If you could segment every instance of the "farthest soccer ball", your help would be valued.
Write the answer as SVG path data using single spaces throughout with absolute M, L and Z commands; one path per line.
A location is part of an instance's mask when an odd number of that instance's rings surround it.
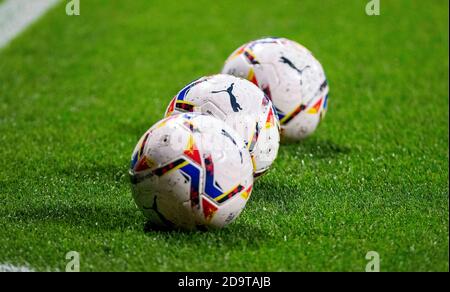
M 282 137 L 292 140 L 301 140 L 315 131 L 319 123 L 324 117 L 327 109 L 329 88 L 324 71 L 320 63 L 306 48 L 295 42 L 284 38 L 263 38 L 246 44 L 237 49 L 226 61 L 222 73 L 230 74 L 248 79 L 261 88 L 271 99 L 277 111 L 282 131 Z
M 209 116 L 194 113 L 173 115 L 162 120 L 149 129 L 141 138 L 133 151 L 130 172 L 132 187 L 132 193 L 136 204 L 152 224 L 159 227 L 181 229 L 197 229 L 220 228 L 234 221 L 244 208 L 252 190 L 253 178 L 251 158 L 243 142 L 234 130 L 221 121 Z
M 274 109 L 272 103 L 259 88 L 247 80 L 233 76 L 224 74 L 215 75 L 203 77 L 185 86 L 171 101 L 166 111 L 166 116 L 174 113 L 187 112 L 199 112 L 213 116 L 223 121 L 239 133 L 247 146 L 254 164 L 255 177 L 262 175 L 269 169 L 276 157 L 278 152 L 280 136 L 279 135 L 279 123 Z

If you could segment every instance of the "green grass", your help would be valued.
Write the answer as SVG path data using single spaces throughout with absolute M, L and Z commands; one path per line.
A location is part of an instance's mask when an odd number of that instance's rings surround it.
M 260 1 L 256 4 L 239 1 L 188 1 L 178 2 L 137 0 L 131 1 L 98 1 L 82 2 L 80 17 L 67 17 L 62 3 L 0 52 L 0 263 L 27 264 L 37 270 L 65 270 L 65 253 L 73 249 L 81 254 L 81 270 L 213 271 L 338 271 L 364 271 L 367 251 L 374 250 L 380 254 L 382 271 L 448 271 L 449 184 L 448 171 L 448 2 L 443 0 L 429 1 L 382 1 L 381 17 L 369 17 L 364 14 L 365 1 Z M 254 192 L 246 209 L 236 222 L 224 230 L 194 233 L 143 231 L 144 218 L 134 207 L 127 178 L 127 168 L 132 149 L 142 133 L 161 117 L 170 98 L 185 84 L 195 78 L 219 71 L 227 55 L 241 43 L 266 35 L 284 36 L 297 40 L 312 50 L 323 64 L 331 85 L 330 111 L 315 135 L 302 143 L 283 145 L 273 169 L 256 183 Z

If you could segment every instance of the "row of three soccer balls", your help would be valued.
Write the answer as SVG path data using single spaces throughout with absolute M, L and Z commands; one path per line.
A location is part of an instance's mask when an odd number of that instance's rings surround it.
M 221 228 L 233 221 L 241 213 L 252 191 L 254 179 L 267 171 L 277 156 L 280 138 L 298 140 L 312 134 L 327 110 L 328 86 L 322 66 L 307 49 L 295 42 L 284 38 L 264 38 L 243 45 L 228 58 L 221 74 L 201 78 L 187 85 L 172 99 L 166 111 L 166 117 L 150 128 L 142 137 L 133 152 L 130 173 L 134 200 L 152 225 L 159 227 L 189 229 Z

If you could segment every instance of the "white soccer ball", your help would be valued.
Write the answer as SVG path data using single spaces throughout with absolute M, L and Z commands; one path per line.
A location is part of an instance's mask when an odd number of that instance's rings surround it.
M 245 145 L 237 133 L 223 122 L 215 118 L 197 113 L 187 113 L 174 115 L 160 121 L 149 129 L 141 138 L 133 151 L 130 170 L 133 197 L 136 204 L 152 224 L 159 227 L 182 229 L 197 229 L 220 228 L 225 226 L 235 220 L 244 208 L 252 190 L 253 180 L 253 169 L 251 159 Z
M 253 160 L 255 177 L 260 176 L 268 170 L 275 159 L 278 152 L 280 136 L 279 135 L 279 124 L 276 113 L 271 102 L 259 88 L 247 80 L 229 75 L 219 74 L 200 78 L 192 82 L 183 88 L 172 100 L 166 110 L 166 116 L 176 113 L 185 112 L 199 112 L 213 116 L 223 121 L 239 133 L 247 147 Z
M 281 127 L 281 136 L 290 140 L 301 140 L 315 131 L 319 123 L 325 116 L 328 104 L 328 95 L 329 89 L 326 77 L 322 66 L 309 50 L 295 42 L 284 38 L 263 38 L 243 45 L 229 56 L 224 65 L 222 72 L 248 79 L 261 88 L 272 101 L 277 111 Z

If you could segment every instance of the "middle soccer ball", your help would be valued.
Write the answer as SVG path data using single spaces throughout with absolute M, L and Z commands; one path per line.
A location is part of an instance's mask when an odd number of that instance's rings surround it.
M 254 168 L 254 173 L 255 177 L 259 176 L 267 171 L 277 156 L 280 138 L 279 133 L 279 124 L 276 113 L 269 98 L 256 86 L 247 80 L 229 75 L 221 74 L 203 77 L 192 82 L 183 88 L 171 101 L 166 111 L 166 117 L 174 113 L 187 112 L 200 112 L 222 120 L 228 125 L 238 132 L 247 146 L 251 156 Z

